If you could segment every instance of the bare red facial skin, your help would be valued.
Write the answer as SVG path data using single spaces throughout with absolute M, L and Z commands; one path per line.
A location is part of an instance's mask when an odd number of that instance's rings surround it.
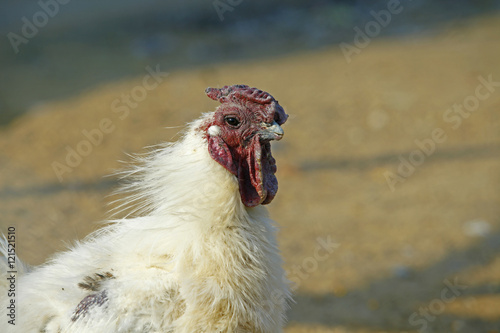
M 263 124 L 271 125 L 274 121 L 279 125 L 284 124 L 288 117 L 284 110 L 270 94 L 261 90 L 243 85 L 224 86 L 220 89 L 214 88 L 207 88 L 206 92 L 209 97 L 222 103 L 217 109 L 212 120 L 202 125 L 200 129 L 206 133 L 209 152 L 212 158 L 238 178 L 241 198 L 246 207 L 254 207 L 260 204 L 267 204 L 272 201 L 278 191 L 278 184 L 275 174 L 277 170 L 275 160 L 272 156 L 270 138 L 263 138 L 262 133 L 267 129 Z M 219 127 L 217 135 L 211 135 L 208 129 L 213 126 Z M 238 120 L 236 127 L 230 118 Z

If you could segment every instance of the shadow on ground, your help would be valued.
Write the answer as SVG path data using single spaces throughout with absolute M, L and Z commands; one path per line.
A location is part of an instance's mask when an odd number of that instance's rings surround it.
M 498 332 L 500 323 L 472 316 L 468 317 L 446 313 L 447 305 L 462 297 L 470 298 L 485 295 L 500 295 L 500 284 L 493 285 L 489 284 L 470 286 L 461 281 L 456 275 L 464 270 L 477 265 L 485 266 L 495 259 L 500 250 L 500 233 L 493 233 L 469 248 L 451 253 L 443 259 L 420 271 L 408 271 L 401 277 L 392 277 L 375 281 L 363 288 L 348 293 L 340 297 L 331 294 L 321 295 L 314 295 L 299 294 L 295 296 L 296 305 L 292 305 L 289 315 L 290 322 L 309 324 L 319 324 L 330 327 L 341 326 L 367 329 L 392 331 L 419 330 L 423 332 Z

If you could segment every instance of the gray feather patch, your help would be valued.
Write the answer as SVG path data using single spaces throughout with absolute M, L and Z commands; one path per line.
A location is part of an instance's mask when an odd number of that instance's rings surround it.
M 71 320 L 75 321 L 81 317 L 84 317 L 91 308 L 95 306 L 102 306 L 108 299 L 106 290 L 101 291 L 103 292 L 88 295 L 79 303 L 72 315 Z

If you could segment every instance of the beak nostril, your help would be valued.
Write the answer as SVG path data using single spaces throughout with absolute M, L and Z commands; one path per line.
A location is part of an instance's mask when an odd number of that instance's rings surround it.
M 267 140 L 277 140 L 277 141 L 282 139 L 284 135 L 284 132 L 280 125 L 275 121 L 271 124 L 263 124 L 263 130 L 259 133 L 261 134 L 261 138 Z

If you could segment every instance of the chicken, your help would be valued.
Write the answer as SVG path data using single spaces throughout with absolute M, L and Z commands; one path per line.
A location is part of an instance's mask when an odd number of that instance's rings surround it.
M 173 332 L 177 333 L 212 332 L 281 332 L 290 295 L 289 285 L 284 273 L 275 237 L 276 228 L 264 206 L 272 201 L 278 189 L 275 160 L 271 153 L 271 141 L 281 139 L 284 133 L 281 127 L 289 116 L 269 93 L 242 84 L 219 88 L 209 88 L 205 91 L 209 97 L 221 103 L 214 112 L 207 113 L 189 125 L 183 137 L 177 142 L 163 145 L 121 175 L 130 181 L 122 189 L 127 195 L 123 205 L 132 207 L 133 214 L 113 221 L 67 251 L 56 255 L 48 263 L 17 276 L 16 297 L 7 298 L 8 267 L 1 267 L 1 306 L 4 312 L 0 325 L 0 332 L 92 333 L 99 332 Z M 15 326 L 8 322 L 8 308 L 12 298 L 15 302 Z M 5 241 L 2 252 L 7 256 L 7 245 Z

